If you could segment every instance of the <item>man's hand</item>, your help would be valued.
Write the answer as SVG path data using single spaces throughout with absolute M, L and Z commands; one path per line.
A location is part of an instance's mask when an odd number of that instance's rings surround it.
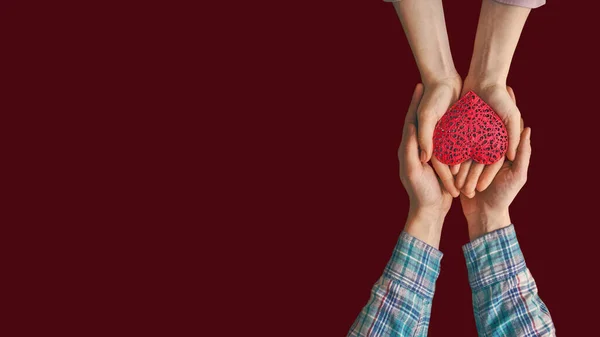
M 487 233 L 510 225 L 511 223 L 508 208 L 526 181 L 531 153 L 531 146 L 530 142 L 531 128 L 525 128 L 521 133 L 520 139 L 514 161 L 505 160 L 498 173 L 493 179 L 489 187 L 482 192 L 478 192 L 471 198 L 461 194 L 461 202 L 464 214 L 467 219 L 470 239 L 473 240 Z
M 437 248 L 439 244 L 443 221 L 451 205 L 452 197 L 443 187 L 431 166 L 425 162 L 421 161 L 419 155 L 419 146 L 417 136 L 417 110 L 423 102 L 423 84 L 418 84 L 415 89 L 409 109 L 406 116 L 402 140 L 398 152 L 400 164 L 400 178 L 409 196 L 410 202 L 410 210 L 405 229 L 411 235 Z

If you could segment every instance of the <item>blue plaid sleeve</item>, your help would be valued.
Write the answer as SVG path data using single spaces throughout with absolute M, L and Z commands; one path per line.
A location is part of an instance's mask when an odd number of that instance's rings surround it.
M 431 304 L 440 267 L 440 262 L 443 254 L 438 250 L 419 240 L 405 232 L 402 232 L 394 250 L 393 254 L 386 267 L 383 274 L 372 288 L 370 300 L 357 317 L 348 334 L 349 337 L 411 336 L 426 336 L 430 318 Z
M 555 336 L 555 329 L 549 311 L 538 295 L 536 284 L 526 264 L 518 243 L 514 226 L 509 226 L 487 234 L 462 247 L 467 265 L 469 280 L 472 291 L 472 301 L 478 334 L 482 337 L 511 336 Z

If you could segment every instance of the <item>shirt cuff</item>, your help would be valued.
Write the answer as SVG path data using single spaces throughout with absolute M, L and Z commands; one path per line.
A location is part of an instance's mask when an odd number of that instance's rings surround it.
M 435 283 L 440 271 L 440 263 L 443 256 L 442 252 L 405 232 L 402 232 L 395 247 L 394 252 L 384 271 L 384 276 L 392 279 L 401 283 L 403 287 L 420 295 L 426 299 L 431 300 L 433 296 L 435 288 Z
M 513 277 L 520 272 L 526 269 L 525 261 L 518 242 L 513 224 L 510 226 L 491 232 L 463 246 L 463 251 L 466 261 L 469 280 L 472 290 L 478 290 L 498 282 L 501 282 Z
M 513 5 L 523 7 L 534 9 L 543 6 L 546 2 L 546 0 L 494 0 L 497 2 L 509 5 Z

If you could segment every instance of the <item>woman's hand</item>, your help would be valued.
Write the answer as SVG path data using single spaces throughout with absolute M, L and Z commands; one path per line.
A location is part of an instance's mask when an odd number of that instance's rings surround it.
M 417 136 L 417 111 L 424 102 L 423 84 L 418 84 L 415 89 L 405 121 L 402 140 L 398 153 L 400 165 L 400 178 L 409 196 L 410 202 L 410 210 L 405 229 L 411 235 L 437 248 L 439 244 L 443 221 L 452 203 L 452 196 L 446 191 L 430 165 L 420 160 L 419 153 L 419 146 Z
M 507 129 L 508 137 L 508 146 L 506 157 L 510 160 L 515 160 L 516 152 L 522 128 L 522 122 L 521 115 L 517 106 L 512 88 L 508 87 L 503 83 L 494 83 L 490 84 L 483 81 L 477 80 L 467 77 L 463 90 L 463 94 L 472 90 L 482 98 L 500 117 Z M 505 156 L 495 163 L 488 165 L 481 164 L 470 160 L 451 168 L 453 172 L 457 172 L 455 180 L 456 188 L 462 192 L 466 197 L 473 197 L 476 190 L 480 192 L 485 190 L 490 184 L 503 165 Z
M 440 162 L 432 155 L 433 151 L 433 136 L 435 127 L 437 123 L 446 112 L 450 106 L 458 100 L 462 82 L 458 74 L 449 78 L 434 80 L 425 83 L 423 96 L 417 110 L 418 140 L 420 151 L 420 160 L 424 163 L 431 160 L 433 166 L 446 190 L 454 197 L 458 197 L 460 191 L 455 185 L 455 180 L 452 172 L 449 166 Z
M 489 0 L 483 0 L 478 24 L 473 53 L 468 74 L 465 79 L 462 93 L 472 90 L 484 100 L 500 116 L 508 131 L 508 150 L 505 157 L 509 160 L 514 161 L 519 142 L 521 127 L 521 118 L 520 113 L 514 101 L 512 91 L 505 86 L 514 53 L 524 25 L 530 12 L 529 8 L 504 4 Z M 470 162 L 463 163 L 452 168 L 452 172 L 456 174 L 456 185 L 467 198 L 475 195 L 475 190 L 480 191 L 485 190 L 502 166 L 503 158 L 496 163 L 487 166 Z

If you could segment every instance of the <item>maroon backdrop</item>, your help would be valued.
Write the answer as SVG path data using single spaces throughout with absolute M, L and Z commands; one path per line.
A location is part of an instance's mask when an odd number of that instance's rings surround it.
M 60 246 L 61 252 L 39 279 L 47 283 L 38 296 L 61 293 L 60 303 L 76 302 L 63 324 L 80 327 L 78 335 L 92 335 L 96 325 L 111 330 L 115 314 L 130 336 L 146 328 L 175 336 L 174 330 L 195 330 L 199 336 L 344 336 L 370 294 L 392 251 L 407 215 L 408 199 L 400 183 L 396 153 L 406 109 L 419 75 L 393 6 L 381 1 L 215 1 L 209 2 L 89 1 L 1 2 L 0 16 L 4 91 L 7 115 L 26 119 L 23 135 L 13 148 L 25 159 L 42 155 L 42 172 L 29 170 L 31 185 L 47 187 L 43 194 L 26 192 L 39 198 L 44 207 L 30 206 L 20 214 L 42 217 L 28 223 L 55 223 L 33 244 L 49 259 Z M 589 336 L 597 310 L 588 309 L 598 301 L 596 281 L 599 185 L 596 161 L 599 69 L 597 4 L 550 0 L 549 4 L 532 12 L 521 38 L 509 76 L 526 124 L 532 127 L 533 155 L 528 182 L 510 210 L 527 261 L 561 336 Z M 469 238 L 457 199 L 445 223 L 441 246 L 444 256 L 431 316 L 430 336 L 476 336 L 469 287 L 461 247 Z M 464 77 L 470 61 L 480 1 L 445 1 L 446 19 L 456 67 Z M 72 274 L 74 265 L 89 270 L 72 282 L 61 282 Z M 50 305 L 45 313 L 63 313 Z M 29 261 L 14 261 L 28 267 Z

